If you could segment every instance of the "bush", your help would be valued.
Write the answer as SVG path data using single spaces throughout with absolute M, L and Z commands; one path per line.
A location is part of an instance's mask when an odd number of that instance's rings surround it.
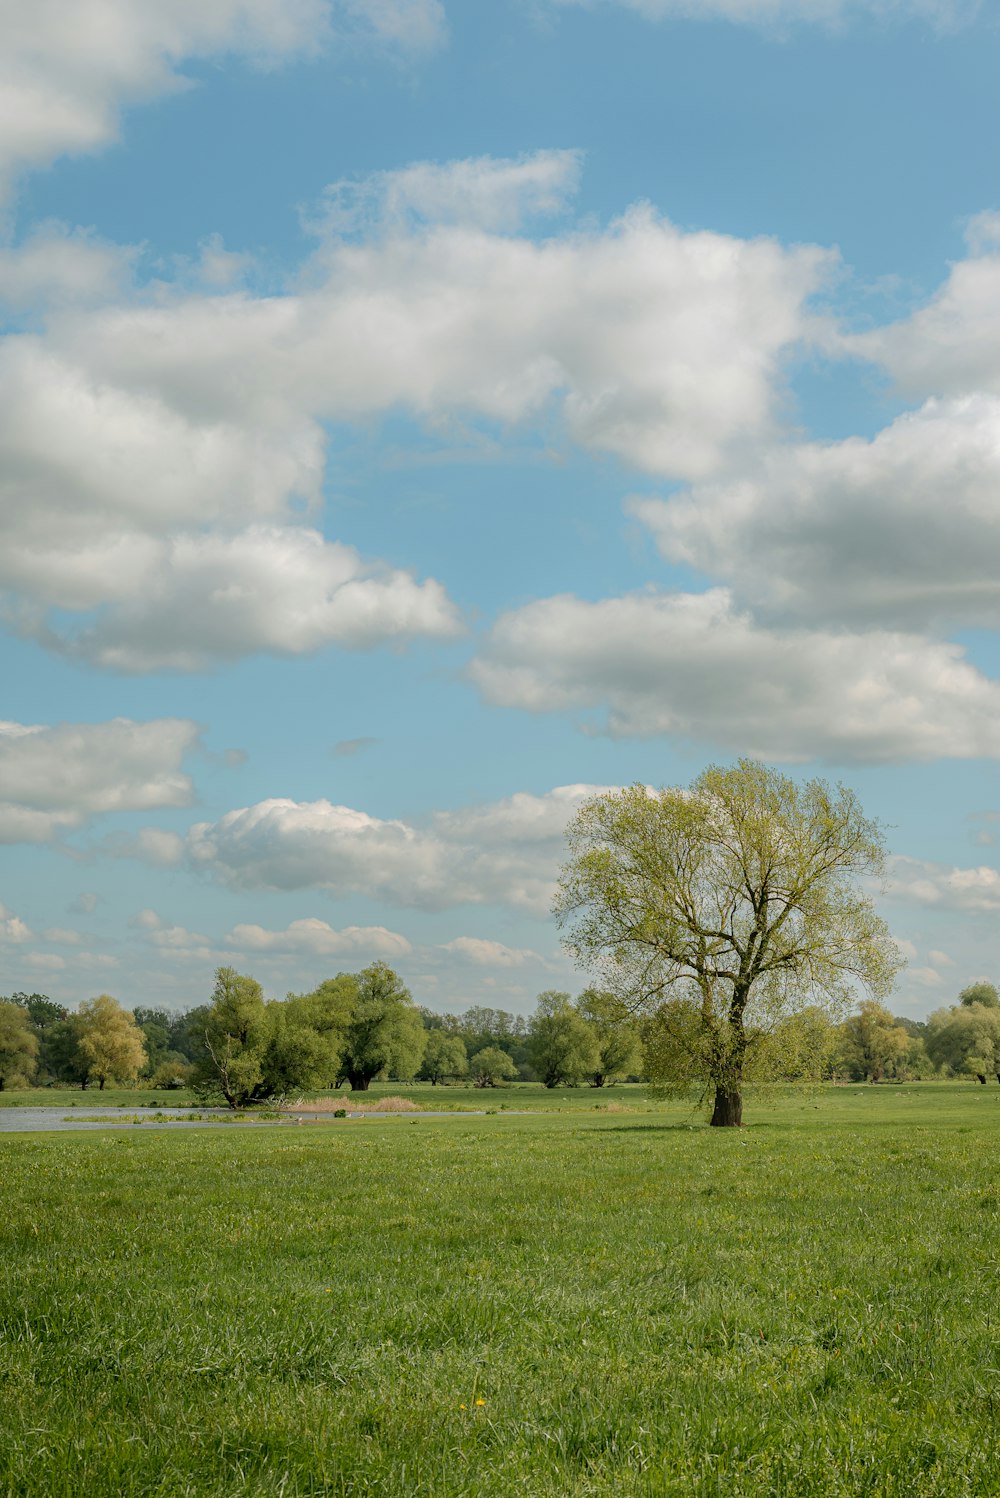
M 166 1061 L 159 1065 L 149 1080 L 149 1086 L 154 1089 L 161 1090 L 175 1090 L 187 1087 L 190 1083 L 194 1070 L 192 1065 L 184 1062 Z

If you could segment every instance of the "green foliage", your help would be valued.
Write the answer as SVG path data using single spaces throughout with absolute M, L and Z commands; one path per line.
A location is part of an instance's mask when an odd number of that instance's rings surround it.
M 461 1036 L 449 1033 L 440 1027 L 428 1032 L 424 1054 L 419 1076 L 436 1085 L 448 1078 L 466 1077 L 469 1071 L 469 1064 L 465 1043 Z
M 929 1017 L 926 1036 L 926 1047 L 931 1060 L 951 1074 L 968 1074 L 984 1082 L 994 1074 L 1000 1081 L 1000 1008 L 975 1002 L 967 1005 L 964 1000 L 954 1007 L 937 1011 Z
M 232 967 L 220 967 L 216 973 L 212 999 L 205 1021 L 204 1035 L 205 1055 L 195 1076 L 195 1088 L 206 1097 L 220 1093 L 232 1109 L 270 1096 L 270 1087 L 264 1076 L 263 1062 L 269 1036 L 269 1029 L 262 990 L 253 978 L 238 974 Z
M 966 1007 L 977 1005 L 987 1008 L 1000 1008 L 1000 994 L 994 984 L 985 979 L 979 979 L 968 985 L 960 992 L 958 999 L 959 1004 Z
M 561 1085 L 575 1085 L 581 1077 L 593 1077 L 601 1069 L 601 1050 L 596 1030 L 588 1024 L 571 1001 L 568 993 L 547 991 L 538 996 L 536 1010 L 529 1023 L 528 1055 L 534 1070 L 546 1087 L 551 1088 Z
M 26 1010 L 15 1002 L 0 1000 L 0 1090 L 24 1088 L 30 1084 L 36 1072 L 39 1043 Z
M 801 785 L 756 761 L 744 760 L 732 768 L 709 767 L 687 790 L 665 789 L 653 794 L 642 784 L 585 801 L 568 828 L 569 858 L 562 872 L 554 911 L 568 930 L 566 943 L 581 965 L 602 973 L 603 985 L 634 1007 L 665 1011 L 646 1049 L 652 1076 L 664 1087 L 686 1085 L 696 1077 L 715 1097 L 714 1123 L 739 1123 L 742 1115 L 742 1087 L 756 1075 L 782 1075 L 782 1023 L 793 1012 L 819 1004 L 835 1013 L 852 1003 L 859 982 L 877 999 L 887 994 L 902 960 L 887 928 L 859 887 L 859 879 L 881 874 L 885 857 L 878 824 L 865 818 L 852 791 L 816 779 Z
M 470 1059 L 469 1068 L 474 1086 L 478 1088 L 494 1087 L 517 1076 L 517 1068 L 511 1056 L 499 1046 L 486 1046 L 479 1051 Z
M 110 995 L 103 994 L 80 1004 L 76 1017 L 77 1042 L 80 1055 L 86 1063 L 88 1079 L 97 1081 L 102 1091 L 109 1080 L 133 1083 L 146 1064 L 146 1055 L 142 1033 L 131 1014 Z
M 847 1019 L 839 1028 L 836 1062 L 837 1070 L 852 1079 L 878 1081 L 885 1077 L 896 1077 L 903 1070 L 913 1042 L 911 1038 L 887 1008 L 872 999 L 861 1003 L 857 1014 Z
M 195 1069 L 192 1064 L 177 1056 L 168 1057 L 160 1062 L 149 1078 L 149 1087 L 159 1090 L 178 1090 L 188 1087 L 193 1080 Z
M 80 1025 L 77 1015 L 70 1015 L 65 1019 L 47 1025 L 40 1035 L 39 1072 L 45 1078 L 62 1084 L 77 1085 L 85 1090 L 90 1079 L 90 1064 L 80 1047 Z
M 642 1065 L 642 1050 L 638 1026 L 627 1004 L 618 995 L 595 988 L 588 988 L 581 993 L 575 1004 L 577 1012 L 590 1028 L 597 1042 L 598 1052 L 597 1067 L 588 1075 L 592 1086 L 603 1087 L 622 1077 L 634 1074 Z
M 395 972 L 383 962 L 375 962 L 356 976 L 356 998 L 344 1034 L 341 1074 L 354 1090 L 367 1090 L 372 1080 L 383 1074 L 403 1079 L 412 1078 L 420 1067 L 426 1041 L 424 1028 L 409 991 Z

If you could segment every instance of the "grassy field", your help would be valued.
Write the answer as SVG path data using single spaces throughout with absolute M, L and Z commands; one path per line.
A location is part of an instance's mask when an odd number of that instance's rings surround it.
M 349 1108 L 353 1102 L 372 1102 L 387 1095 L 414 1099 L 422 1108 L 436 1111 L 500 1109 L 509 1110 L 536 1109 L 594 1108 L 620 1102 L 643 1108 L 649 1105 L 645 1087 L 634 1083 L 596 1089 L 587 1087 L 547 1089 L 542 1084 L 518 1083 L 492 1089 L 480 1089 L 470 1086 L 433 1086 L 428 1083 L 374 1082 L 368 1092 L 353 1094 L 349 1088 L 310 1093 L 305 1096 L 335 1099 L 338 1104 Z M 78 1088 L 33 1088 L 0 1093 L 0 1107 L 57 1107 L 65 1111 L 73 1107 L 92 1111 L 95 1107 L 120 1106 L 129 1108 L 154 1107 L 172 1110 L 197 1104 L 193 1093 L 186 1089 L 160 1091 L 141 1087 L 131 1088 L 82 1089 Z
M 168 1134 L 139 1127 L 85 1134 L 0 1137 L 0 1493 L 6 1498 L 235 1498 L 239 1495 L 474 1495 L 478 1498 L 697 1495 L 725 1498 L 864 1494 L 922 1498 L 1000 1494 L 1000 1092 L 958 1084 L 839 1089 L 757 1105 L 744 1131 L 712 1131 L 679 1107 L 621 1115 L 565 1105 L 540 1115 L 287 1124 L 272 1129 Z

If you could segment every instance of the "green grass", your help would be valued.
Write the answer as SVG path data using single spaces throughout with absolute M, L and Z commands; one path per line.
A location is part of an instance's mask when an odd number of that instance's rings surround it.
M 1000 1089 L 928 1084 L 899 1088 L 840 1088 L 751 1106 L 745 1131 L 711 1131 L 683 1108 L 623 1114 L 590 1111 L 433 1120 L 410 1117 L 222 1132 L 118 1132 L 0 1137 L 0 1494 L 12 1498 L 152 1498 L 335 1495 L 579 1498 L 583 1495 L 944 1498 L 1000 1494 Z

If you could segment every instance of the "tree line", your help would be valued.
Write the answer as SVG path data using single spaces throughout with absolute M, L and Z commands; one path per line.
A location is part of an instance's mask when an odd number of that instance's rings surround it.
M 550 991 L 538 996 L 535 1013 L 529 1018 L 477 1005 L 458 1015 L 444 1015 L 416 1005 L 408 988 L 388 964 L 376 962 L 357 973 L 340 973 L 309 992 L 267 1002 L 258 981 L 229 967 L 218 968 L 210 1001 L 183 1013 L 139 1006 L 129 1011 L 108 994 L 86 1001 L 74 1013 L 45 995 L 18 993 L 0 1001 L 0 1090 L 36 1085 L 79 1086 L 144 1083 L 155 1088 L 193 1087 L 205 1099 L 216 1096 L 237 1108 L 306 1089 L 349 1087 L 364 1092 L 374 1079 L 425 1080 L 435 1085 L 460 1081 L 491 1088 L 513 1080 L 540 1080 L 550 1087 L 587 1083 L 597 1088 L 642 1073 L 641 1027 L 621 1000 L 592 988 L 573 999 L 569 993 Z
M 237 1108 L 303 1090 L 346 1086 L 364 1092 L 375 1079 L 422 1080 L 437 1085 L 462 1081 L 485 1089 L 516 1080 L 537 1081 L 551 1088 L 584 1084 L 598 1088 L 622 1080 L 655 1080 L 664 1069 L 658 1051 L 663 1042 L 657 1013 L 636 1015 L 620 997 L 589 987 L 575 998 L 562 991 L 544 991 L 530 1017 L 477 1005 L 450 1016 L 417 1005 L 399 976 L 382 962 L 354 974 L 342 973 L 306 993 L 267 1002 L 256 979 L 220 967 L 209 1002 L 182 1013 L 140 1006 L 129 1011 L 105 993 L 71 1011 L 45 995 L 18 993 L 0 1001 L 0 1091 L 36 1085 L 104 1088 L 108 1082 L 168 1089 L 187 1087 Z M 938 1075 L 1000 1080 L 1000 995 L 994 985 L 982 979 L 962 990 L 955 1005 L 937 1010 L 925 1023 L 895 1016 L 875 999 L 862 1002 L 857 1013 L 837 1025 L 818 1007 L 782 1020 L 781 1050 L 784 1077 L 858 1081 L 916 1080 Z

